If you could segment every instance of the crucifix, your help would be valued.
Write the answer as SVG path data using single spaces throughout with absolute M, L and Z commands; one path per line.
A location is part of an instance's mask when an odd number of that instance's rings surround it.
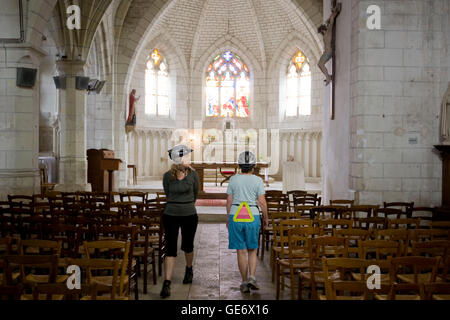
M 336 58 L 335 60 L 336 54 L 335 50 L 336 48 L 336 20 L 340 13 L 342 8 L 342 3 L 338 3 L 337 0 L 332 0 L 331 15 L 329 19 L 322 25 L 318 28 L 318 32 L 323 35 L 324 41 L 324 52 L 318 63 L 318 66 L 323 73 L 324 73 L 326 77 L 325 84 L 327 87 L 331 82 L 332 90 L 330 108 L 331 120 L 335 120 L 335 82 Z M 332 59 L 332 71 L 331 76 L 329 73 L 325 63 Z

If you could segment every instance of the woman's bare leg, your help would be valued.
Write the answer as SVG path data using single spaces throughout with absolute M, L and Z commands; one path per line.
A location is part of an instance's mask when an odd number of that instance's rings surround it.
M 249 274 L 251 277 L 255 277 L 256 270 L 257 264 L 257 259 L 258 261 L 257 254 L 257 250 L 255 249 L 248 249 L 248 260 L 249 270 Z
M 248 267 L 247 254 L 247 250 L 237 250 L 237 255 L 239 270 L 241 274 L 242 280 L 243 282 L 247 282 L 248 280 Z
M 192 253 L 185 253 L 186 267 L 191 268 L 193 264 L 194 254 L 194 252 L 190 252 Z
M 175 257 L 170 257 L 166 256 L 164 260 L 165 279 L 171 281 L 174 267 L 175 261 Z

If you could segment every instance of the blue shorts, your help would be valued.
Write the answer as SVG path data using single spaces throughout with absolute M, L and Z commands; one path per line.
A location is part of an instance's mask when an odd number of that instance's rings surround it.
M 261 220 L 260 215 L 255 215 L 254 218 L 255 218 L 253 222 L 234 222 L 232 213 L 229 217 L 229 250 L 235 250 L 258 249 L 258 243 L 259 235 L 261 224 Z

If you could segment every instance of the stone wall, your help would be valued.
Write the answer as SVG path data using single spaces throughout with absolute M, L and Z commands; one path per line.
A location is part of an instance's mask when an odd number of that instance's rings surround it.
M 450 65 L 448 51 L 450 47 L 449 8 L 448 1 L 433 0 L 421 1 L 406 0 L 400 1 L 364 1 L 354 0 L 342 2 L 344 7 L 338 25 L 338 63 L 338 76 L 338 97 L 350 94 L 351 102 L 339 100 L 337 115 L 349 106 L 350 121 L 345 117 L 330 125 L 325 123 L 326 162 L 324 166 L 328 173 L 327 184 L 335 186 L 328 188 L 327 199 L 350 195 L 354 190 L 356 199 L 361 203 L 378 203 L 396 201 L 414 201 L 418 205 L 441 205 L 441 161 L 433 151 L 433 145 L 439 144 L 439 115 L 442 98 L 450 80 L 448 70 Z M 329 142 L 335 137 L 345 144 L 348 130 L 346 123 L 350 124 L 350 145 L 349 174 L 341 171 L 336 181 L 335 168 L 329 165 L 336 158 L 346 163 L 340 148 Z M 381 8 L 381 30 L 369 30 L 366 26 L 368 6 L 376 4 Z M 351 33 L 351 65 L 347 58 L 350 50 L 340 50 L 348 47 Z M 346 75 L 351 67 L 350 80 Z M 347 26 L 351 15 L 351 29 Z M 339 68 L 345 68 L 347 72 L 341 73 Z

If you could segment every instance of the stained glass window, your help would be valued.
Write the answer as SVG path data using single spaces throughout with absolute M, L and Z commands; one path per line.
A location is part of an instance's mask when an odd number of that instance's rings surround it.
M 312 78 L 309 61 L 301 51 L 299 51 L 292 59 L 289 65 L 287 73 L 286 115 L 288 117 L 296 117 L 299 115 L 311 115 L 311 92 Z
M 168 66 L 158 49 L 154 49 L 152 53 L 149 56 L 147 60 L 145 75 L 145 113 L 152 116 L 168 117 L 170 115 L 169 98 L 169 75 Z
M 206 117 L 231 117 L 245 118 L 249 117 L 249 111 L 250 105 L 249 101 L 250 85 L 250 81 L 249 70 L 246 64 L 243 63 L 239 56 L 229 51 L 227 51 L 222 54 L 217 56 L 207 68 L 206 79 Z

